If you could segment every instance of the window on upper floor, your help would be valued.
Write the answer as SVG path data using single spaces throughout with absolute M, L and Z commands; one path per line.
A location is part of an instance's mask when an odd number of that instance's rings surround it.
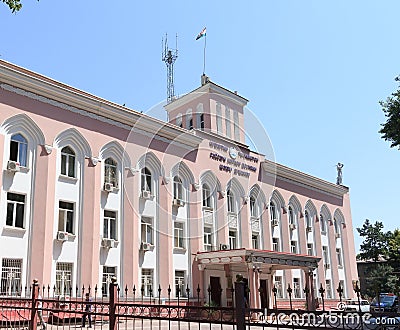
M 339 267 L 343 267 L 343 262 L 342 253 L 340 248 L 336 248 L 336 252 L 338 265 Z
M 259 234 L 257 233 L 253 233 L 252 236 L 252 248 L 255 249 L 259 249 Z
M 116 240 L 118 239 L 117 234 L 117 213 L 114 211 L 104 210 L 103 229 L 103 238 L 113 239 Z
M 76 159 L 75 152 L 68 146 L 65 147 L 61 149 L 61 174 L 70 177 L 76 177 Z
M 311 243 L 307 243 L 307 255 L 312 256 L 313 254 L 313 244 Z
M 150 171 L 147 167 L 144 167 L 141 172 L 141 191 L 146 191 L 152 193 L 152 175 Z
M 104 183 L 109 183 L 113 185 L 114 187 L 118 187 L 118 179 L 117 162 L 112 158 L 107 158 L 104 163 Z
M 322 233 L 326 233 L 326 221 L 323 215 L 321 213 L 320 215 L 320 225 L 321 231 Z
M 229 230 L 229 245 L 230 249 L 236 249 L 238 247 L 237 244 L 237 231 L 233 230 Z
M 59 201 L 59 205 L 58 226 L 58 231 L 62 232 L 66 232 L 72 234 L 74 234 L 74 204 L 69 202 Z
M 141 242 L 146 243 L 153 245 L 154 240 L 153 235 L 153 219 L 148 217 L 142 217 L 141 220 Z
M 289 206 L 288 208 L 288 212 L 289 224 L 295 225 L 295 217 L 294 212 L 292 206 Z
M 297 241 L 293 240 L 290 243 L 290 245 L 291 253 L 296 254 L 298 253 L 297 248 Z
M 226 105 L 225 110 L 225 116 L 226 132 L 226 136 L 229 138 L 231 138 L 231 118 L 229 106 L 228 108 Z
M 11 137 L 10 146 L 10 156 L 9 160 L 17 162 L 21 166 L 25 167 L 27 166 L 28 146 L 27 141 L 23 135 L 19 134 L 16 134 Z
M 270 204 L 269 208 L 271 224 L 273 226 L 278 226 L 279 222 L 277 208 L 275 203 L 271 201 Z
M 184 241 L 184 223 L 180 221 L 174 221 L 174 247 L 179 248 L 185 248 Z
M 334 219 L 334 226 L 336 238 L 340 237 L 341 232 L 340 228 L 340 224 L 338 220 L 336 219 Z
M 183 185 L 181 179 L 177 176 L 176 175 L 173 179 L 173 198 L 177 200 L 183 200 Z
M 280 247 L 279 238 L 273 238 L 272 241 L 272 247 L 273 251 L 277 251 L 278 252 L 280 251 Z
M 306 230 L 307 232 L 311 232 L 312 230 L 312 221 L 308 211 L 309 210 L 305 210 L 304 217 L 305 218 Z
M 176 124 L 177 126 L 182 128 L 183 127 L 182 118 L 182 114 L 179 113 L 176 118 Z
M 200 114 L 199 118 L 200 120 L 200 129 L 203 130 L 204 130 L 205 126 L 205 123 L 204 114 Z
M 205 252 L 206 251 L 212 251 L 213 241 L 212 227 L 206 226 L 204 228 L 203 243 Z
M 202 187 L 202 205 L 203 207 L 212 208 L 211 190 L 207 184 L 203 184 Z
M 228 212 L 230 212 L 234 213 L 235 211 L 234 195 L 232 191 L 230 190 L 228 190 L 227 193 L 227 208 Z
M 217 133 L 221 134 L 222 132 L 222 114 L 221 105 L 220 103 L 216 103 L 216 119 Z
M 253 217 L 257 218 L 258 217 L 256 204 L 256 200 L 254 196 L 250 196 L 250 213 L 251 217 Z
M 240 139 L 240 135 L 239 120 L 239 116 L 237 111 L 233 111 L 234 127 L 234 137 L 236 141 L 239 141 Z
M 329 261 L 329 255 L 328 248 L 327 246 L 323 246 L 322 248 L 323 254 L 323 261 L 325 268 L 330 268 Z
M 19 228 L 24 228 L 25 200 L 25 195 L 7 192 L 7 206 L 6 225 Z

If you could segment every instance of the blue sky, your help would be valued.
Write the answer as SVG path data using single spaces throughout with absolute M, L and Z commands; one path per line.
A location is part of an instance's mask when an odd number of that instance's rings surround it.
M 397 88 L 394 77 L 399 74 L 400 46 L 398 32 L 399 1 L 338 0 L 334 1 L 200 1 L 81 1 L 23 0 L 22 12 L 13 14 L 0 2 L 0 54 L 1 58 L 117 103 L 144 112 L 166 98 L 166 70 L 161 58 L 161 38 L 168 32 L 172 47 L 174 36 L 177 32 L 179 55 L 175 68 L 175 87 L 177 94 L 183 94 L 199 86 L 203 65 L 203 40 L 193 40 L 203 27 L 207 25 L 207 53 L 206 74 L 215 82 L 239 93 L 250 100 L 249 107 L 263 124 L 272 142 L 278 162 L 332 182 L 336 179 L 335 163 L 345 163 L 343 170 L 343 183 L 350 187 L 354 228 L 360 226 L 366 218 L 383 221 L 388 231 L 398 227 L 397 205 L 400 194 L 400 151 L 389 148 L 389 144 L 381 139 L 378 130 L 385 119 L 378 103 Z M 357 250 L 361 241 L 355 234 Z

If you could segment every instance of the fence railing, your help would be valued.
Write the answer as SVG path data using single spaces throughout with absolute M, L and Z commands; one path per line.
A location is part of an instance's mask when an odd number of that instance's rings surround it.
M 400 329 L 400 316 L 397 312 L 374 311 L 366 312 L 362 310 L 361 299 L 359 288 L 355 288 L 359 309 L 348 311 L 344 308 L 332 309 L 326 308 L 324 287 L 319 288 L 321 303 L 317 311 L 314 306 L 306 306 L 302 309 L 296 309 L 292 299 L 293 290 L 289 285 L 286 291 L 290 302 L 288 308 L 278 308 L 276 287 L 272 289 L 273 307 L 260 309 L 250 308 L 247 304 L 249 294 L 244 283 L 239 276 L 229 294 L 233 299 L 229 307 L 213 306 L 210 287 L 203 293 L 198 287 L 192 295 L 188 287 L 182 292 L 178 286 L 175 293 L 169 286 L 164 292 L 160 286 L 156 291 L 149 287 L 146 298 L 144 288 L 136 289 L 120 288 L 114 278 L 108 286 L 107 297 L 103 296 L 105 292 L 96 288 L 81 288 L 73 293 L 71 288 L 64 288 L 64 296 L 57 295 L 49 286 L 41 286 L 35 281 L 30 288 L 27 288 L 16 297 L 0 297 L 0 328 L 7 328 L 36 330 L 39 326 L 43 329 L 72 329 L 86 325 L 99 329 L 170 329 L 193 328 L 225 329 L 229 328 L 241 330 L 254 328 L 299 329 L 339 328 L 344 329 L 382 329 L 389 324 L 389 329 Z M 343 289 L 339 286 L 337 290 L 339 297 L 339 307 L 343 305 Z M 308 297 L 309 291 L 306 287 L 303 294 Z

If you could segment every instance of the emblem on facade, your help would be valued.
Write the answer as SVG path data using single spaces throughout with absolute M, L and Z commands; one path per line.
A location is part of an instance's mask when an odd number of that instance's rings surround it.
M 236 148 L 232 147 L 230 148 L 229 149 L 229 154 L 232 159 L 236 159 L 238 155 L 238 152 Z

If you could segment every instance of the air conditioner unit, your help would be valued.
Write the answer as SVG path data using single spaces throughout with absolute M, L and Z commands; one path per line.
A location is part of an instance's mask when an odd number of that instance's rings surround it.
M 341 237 L 340 233 L 336 233 L 335 236 L 336 238 L 340 238 Z
M 175 206 L 179 206 L 178 207 L 184 206 L 184 201 L 180 199 L 174 199 L 173 201 L 173 205 Z
M 296 225 L 292 223 L 293 224 L 289 224 L 289 229 L 291 230 L 295 230 L 296 229 Z
M 20 170 L 20 165 L 19 163 L 15 161 L 9 160 L 7 164 L 7 170 L 11 172 L 19 172 Z
M 311 232 L 312 231 L 312 227 L 308 226 L 307 225 L 306 230 L 307 232 Z
M 114 187 L 112 183 L 105 183 L 104 186 L 104 191 L 111 192 L 113 191 Z
M 227 244 L 220 244 L 220 250 L 229 250 L 229 245 Z
M 279 220 L 277 219 L 273 219 L 272 222 L 272 226 L 278 226 L 279 224 Z
M 151 196 L 151 192 L 149 191 L 143 190 L 141 194 L 141 197 L 144 199 L 149 199 L 153 196 Z
M 324 264 L 324 268 L 326 269 L 330 269 L 330 264 Z
M 101 242 L 101 246 L 104 248 L 113 248 L 114 246 L 114 239 L 103 238 Z
M 57 240 L 63 242 L 67 241 L 68 239 L 68 233 L 66 232 L 58 231 L 57 234 Z
M 152 245 L 151 244 L 146 242 L 142 242 L 141 245 L 141 250 L 145 252 L 148 251 L 150 251 L 152 247 Z

